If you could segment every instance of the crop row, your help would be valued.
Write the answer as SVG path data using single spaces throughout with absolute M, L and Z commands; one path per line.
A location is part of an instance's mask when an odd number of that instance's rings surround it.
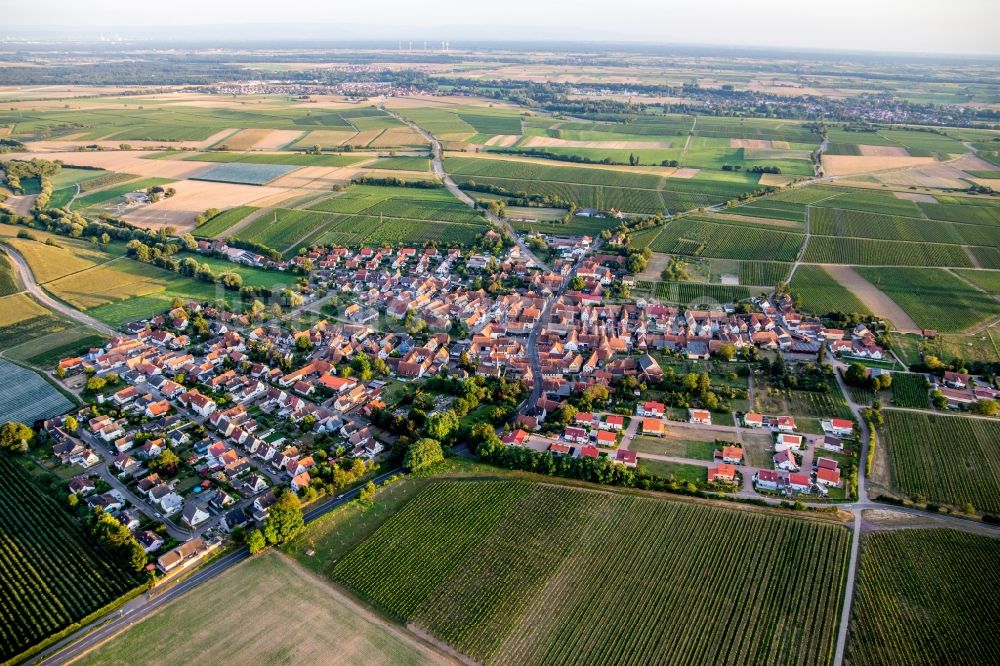
M 978 510 L 993 513 L 1000 511 L 1000 462 L 993 453 L 996 442 L 1000 441 L 1000 422 L 965 417 L 915 413 L 886 410 L 884 435 L 891 468 L 892 486 L 912 497 L 922 497 L 928 501 L 960 507 L 969 502 Z
M 755 259 L 764 260 L 793 261 L 803 241 L 803 235 L 767 229 L 757 226 L 747 226 L 717 223 L 687 218 L 683 218 L 670 223 L 650 246 L 652 250 L 659 252 L 685 254 L 708 257 L 751 260 Z
M 922 375 L 906 373 L 893 373 L 891 389 L 893 405 L 904 408 L 929 408 L 928 385 L 926 380 Z
M 1000 542 L 990 537 L 951 529 L 874 531 L 864 534 L 845 661 L 853 665 L 939 663 L 965 664 L 990 663 L 995 650 L 995 634 L 982 628 L 983 618 L 996 618 L 1000 612 L 1000 571 L 996 565 L 1000 556 Z
M 136 583 L 125 573 L 114 569 L 104 561 L 84 542 L 81 532 L 61 508 L 26 477 L 26 473 L 5 457 L 0 457 L 0 536 L 0 607 L 5 609 L 4 620 L 0 625 L 0 659 L 6 659 L 107 604 L 133 587 Z
M 960 224 L 842 209 L 813 208 L 810 214 L 810 232 L 817 235 L 867 238 L 889 240 L 978 245 L 1000 245 L 1000 227 L 995 229 L 981 225 Z
M 969 258 L 961 246 L 938 243 L 924 243 L 826 236 L 812 236 L 803 260 L 813 263 L 834 264 L 845 264 L 863 266 L 927 266 L 972 267 Z

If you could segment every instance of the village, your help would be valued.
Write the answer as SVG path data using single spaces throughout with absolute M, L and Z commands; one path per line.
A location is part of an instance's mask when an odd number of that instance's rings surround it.
M 886 356 L 874 333 L 862 323 L 850 330 L 832 329 L 797 312 L 786 295 L 700 309 L 661 304 L 651 299 L 611 297 L 634 280 L 613 245 L 605 252 L 588 238 L 562 239 L 563 251 L 547 271 L 516 244 L 498 253 L 422 248 L 315 248 L 281 264 L 221 242 L 201 243 L 199 251 L 274 270 L 304 270 L 309 276 L 298 305 L 275 319 L 266 311 L 229 311 L 190 302 L 150 319 L 129 324 L 105 346 L 59 362 L 55 375 L 92 403 L 74 414 L 74 430 L 63 416 L 44 422 L 55 460 L 83 469 L 67 486 L 83 503 L 112 513 L 133 532 L 162 575 L 186 569 L 217 548 L 232 531 L 262 524 L 279 493 L 289 488 L 307 502 L 358 485 L 387 467 L 397 434 L 375 423 L 407 417 L 407 405 L 432 379 L 500 378 L 523 386 L 525 396 L 515 409 L 493 410 L 491 422 L 482 408 L 459 411 L 454 397 L 426 390 L 428 413 L 458 411 L 463 427 L 489 421 L 505 445 L 557 456 L 602 458 L 649 475 L 649 466 L 701 470 L 690 486 L 752 498 L 827 501 L 850 500 L 860 451 L 856 421 L 829 414 L 798 428 L 795 415 L 754 411 L 752 364 L 773 356 L 814 373 L 817 358 L 830 358 L 841 371 L 847 362 Z M 658 449 L 677 440 L 713 445 L 710 455 L 678 455 Z M 711 370 L 700 389 L 684 388 L 674 368 Z M 718 368 L 743 368 L 742 388 L 715 384 Z M 967 377 L 945 376 L 948 397 L 969 390 Z

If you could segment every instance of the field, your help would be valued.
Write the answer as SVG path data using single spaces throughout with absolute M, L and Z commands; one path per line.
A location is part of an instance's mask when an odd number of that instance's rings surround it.
M 0 297 L 14 294 L 21 290 L 18 278 L 6 255 L 0 249 Z
M 120 197 L 130 192 L 141 190 L 154 186 L 167 185 L 175 181 L 165 178 L 146 178 L 136 181 L 131 181 L 123 184 L 115 185 L 84 194 L 75 200 L 73 206 L 74 210 L 97 206 L 114 202 Z
M 825 264 L 846 264 L 858 266 L 918 266 L 971 267 L 971 261 L 960 245 L 947 244 L 891 241 L 860 238 L 847 238 L 828 236 L 812 236 L 804 257 L 805 262 Z
M 790 285 L 790 289 L 795 296 L 801 298 L 803 311 L 817 313 L 839 312 L 868 314 L 869 310 L 860 299 L 838 282 L 821 266 L 800 265 L 797 269 Z
M 970 270 L 957 270 L 954 272 L 984 290 L 994 295 L 1000 295 L 1000 271 Z
M 333 244 L 344 246 L 421 244 L 428 241 L 469 245 L 485 228 L 485 220 L 473 210 L 455 199 L 444 189 L 399 188 L 355 185 L 344 192 L 318 202 L 310 203 L 307 210 L 280 209 L 269 215 L 262 215 L 235 234 L 235 238 L 259 243 L 288 254 L 311 245 Z
M 725 223 L 695 218 L 683 218 L 666 224 L 661 233 L 649 244 L 649 248 L 655 252 L 704 257 L 755 260 L 794 261 L 804 239 L 803 234 L 774 230 L 762 226 L 736 223 Z
M 421 664 L 435 662 L 434 653 L 400 630 L 388 625 L 294 563 L 274 552 L 245 562 L 217 577 L 103 645 L 77 663 L 91 665 L 134 663 L 161 664 L 193 663 L 206 660 L 215 663 L 316 663 L 328 660 L 335 654 L 337 664 Z M 239 590 L 240 602 L 233 605 L 233 590 Z M 250 626 L 268 627 L 263 631 L 246 632 Z
M 5 350 L 50 334 L 66 330 L 70 325 L 69 321 L 54 314 L 26 294 L 19 293 L 0 297 L 0 348 Z
M 840 389 L 834 380 L 829 381 L 830 390 L 826 392 L 785 389 L 787 390 L 772 389 L 763 381 L 759 382 L 758 388 L 755 392 L 756 410 L 768 414 L 788 414 L 807 417 L 834 417 L 852 419 L 852 414 Z
M 824 208 L 811 208 L 810 215 L 811 233 L 815 235 L 880 239 L 884 240 L 993 246 L 1000 244 L 1000 235 L 985 225 L 953 223 L 851 210 Z
M 922 328 L 935 329 L 946 332 L 962 331 L 982 321 L 1000 314 L 1000 304 L 990 296 L 973 288 L 947 271 L 922 268 L 858 268 L 857 272 L 892 299 Z
M 490 663 L 563 663 L 570 654 L 582 663 L 620 662 L 626 653 L 636 662 L 662 663 L 720 661 L 827 662 L 831 659 L 849 532 L 838 526 L 774 515 L 515 481 L 453 481 L 433 483 L 332 568 L 335 576 L 389 615 L 425 628 L 472 658 Z M 624 563 L 642 576 L 608 576 L 608 563 Z M 629 623 L 628 632 L 596 630 L 613 617 Z M 796 562 L 810 562 L 810 567 L 792 566 Z
M 83 533 L 64 510 L 40 488 L 26 472 L 5 454 L 0 456 L 0 485 L 4 490 L 0 495 L 0 534 L 3 538 L 3 563 L 0 569 L 0 604 L 4 609 L 4 620 L 0 625 L 0 659 L 6 660 L 70 625 L 79 621 L 123 595 L 137 584 L 129 575 L 108 564 L 84 539 Z
M 73 407 L 72 403 L 49 383 L 34 372 L 0 358 L 0 382 L 5 388 L 0 398 L 0 422 L 15 421 L 33 425 L 36 420 L 47 418 L 61 414 Z
M 381 169 L 424 172 L 429 172 L 431 169 L 431 163 L 430 158 L 419 156 L 412 156 L 408 157 L 394 157 L 379 159 L 369 164 L 365 164 L 365 168 L 372 169 Z
M 213 217 L 197 228 L 194 233 L 200 237 L 213 238 L 223 233 L 258 209 L 250 206 L 240 206 L 221 212 Z
M 983 618 L 996 618 L 1000 610 L 1000 539 L 947 529 L 905 530 L 871 532 L 862 537 L 861 555 L 845 660 L 849 665 L 938 663 L 969 664 L 989 662 L 994 651 L 994 634 L 983 626 Z
M 224 163 L 191 176 L 191 180 L 200 180 L 251 185 L 264 185 L 299 168 L 294 165 L 242 162 Z
M 232 152 L 201 152 L 183 158 L 190 161 L 271 165 L 298 166 L 328 166 L 333 167 L 348 166 L 364 160 L 368 157 L 361 155 L 323 154 L 288 153 Z
M 605 229 L 614 229 L 620 222 L 612 218 L 591 218 L 575 216 L 565 224 L 558 220 L 549 220 L 537 219 L 533 221 L 523 221 L 511 220 L 511 225 L 517 232 L 536 232 L 560 236 L 584 235 L 597 236 Z
M 891 389 L 893 405 L 904 408 L 929 408 L 929 401 L 927 380 L 921 375 L 905 373 L 893 373 Z
M 713 441 L 697 441 L 693 440 L 643 437 L 634 438 L 628 448 L 637 452 L 712 461 L 716 447 Z
M 639 290 L 650 292 L 654 298 L 662 302 L 682 304 L 694 307 L 700 305 L 714 305 L 737 302 L 758 295 L 758 291 L 745 286 L 737 286 L 689 282 L 667 282 L 645 283 L 640 282 L 636 284 Z
M 996 442 L 1000 440 L 1000 422 L 959 416 L 910 413 L 886 410 L 883 437 L 890 464 L 892 486 L 910 497 L 922 497 L 930 502 L 946 504 L 961 508 L 968 501 L 980 512 L 1000 513 L 1000 464 L 993 452 Z

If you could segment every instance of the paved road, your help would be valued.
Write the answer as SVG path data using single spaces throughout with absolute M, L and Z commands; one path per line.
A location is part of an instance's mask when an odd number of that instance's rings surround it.
M 448 190 L 457 198 L 471 207 L 476 208 L 477 204 L 469 195 L 464 192 L 444 170 L 441 155 L 442 149 L 439 141 L 419 126 L 383 107 L 382 110 L 413 129 L 429 142 L 432 148 L 432 165 L 433 173 L 442 180 Z M 517 245 L 523 253 L 534 261 L 536 265 L 547 271 L 548 267 L 523 241 L 506 220 L 490 213 L 487 209 L 482 212 L 489 221 L 504 229 Z
M 44 659 L 40 663 L 46 665 L 66 664 L 76 659 L 115 635 L 144 619 L 156 610 L 249 557 L 248 550 L 239 547 L 191 575 L 186 579 L 158 592 L 156 588 L 150 594 L 142 595 L 129 602 L 120 609 L 108 614 L 44 652 Z M 357 497 L 361 491 L 361 487 L 321 501 L 305 511 L 304 516 L 307 523 L 311 522 Z M 378 476 L 374 480 L 377 484 L 402 471 L 399 467 Z
M 2 245 L 18 272 L 22 283 L 30 294 L 43 305 L 102 333 L 111 336 L 115 334 L 114 329 L 99 321 L 51 297 L 36 281 L 29 265 L 20 253 L 6 245 Z

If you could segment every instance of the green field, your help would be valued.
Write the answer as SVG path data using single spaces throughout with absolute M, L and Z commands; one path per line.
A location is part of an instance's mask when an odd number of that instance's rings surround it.
M 74 209 L 77 210 L 112 202 L 125 194 L 155 186 L 167 185 L 175 181 L 165 178 L 147 178 L 109 187 L 80 196 L 74 203 Z
M 971 261 L 960 245 L 951 244 L 891 241 L 861 238 L 848 238 L 828 236 L 813 236 L 810 240 L 804 258 L 806 262 L 826 264 L 848 264 L 858 266 L 918 266 L 971 267 Z
M 250 206 L 240 206 L 221 212 L 214 216 L 196 229 L 194 234 L 200 237 L 213 238 L 221 234 L 239 222 L 258 209 Z
M 955 270 L 957 274 L 984 290 L 994 295 L 1000 295 L 1000 271 L 974 270 Z
M 988 663 L 994 651 L 994 634 L 986 628 L 1000 611 L 1000 539 L 947 529 L 920 530 L 910 529 L 872 532 L 862 536 L 861 556 L 844 663 L 861 666 L 869 664 L 967 664 Z
M 990 246 L 1000 245 L 1000 235 L 993 229 L 984 225 L 956 223 L 873 213 L 861 211 L 818 207 L 810 210 L 811 233 L 815 235 L 866 238 L 886 240 Z
M 266 245 L 288 255 L 303 247 L 329 244 L 352 247 L 383 244 L 393 245 L 420 244 L 430 241 L 446 244 L 471 244 L 486 228 L 485 219 L 466 205 L 458 201 L 444 188 L 429 189 L 354 185 L 344 192 L 323 200 L 309 204 L 309 208 L 300 210 L 280 209 L 271 214 L 261 216 L 239 231 L 234 237 Z
M 890 463 L 892 487 L 911 497 L 921 496 L 927 501 L 961 508 L 969 501 L 979 512 L 1000 513 L 1000 461 L 994 454 L 996 444 L 1000 439 L 1000 422 L 959 416 L 910 413 L 886 410 L 883 438 Z
M 802 301 L 802 309 L 807 312 L 822 314 L 830 312 L 838 312 L 870 314 L 868 309 L 861 300 L 838 282 L 821 266 L 800 265 L 797 269 L 790 285 L 791 292 Z
M 3 544 L 3 556 L 0 568 L 0 603 L 4 610 L 4 619 L 0 626 L 0 659 L 7 660 L 46 638 L 83 619 L 131 590 L 138 583 L 129 574 L 110 564 L 88 544 L 81 530 L 63 509 L 26 472 L 4 453 L 0 457 L 0 532 Z
M 406 157 L 394 157 L 379 159 L 369 164 L 364 165 L 368 169 L 380 169 L 410 171 L 423 172 L 430 172 L 431 168 L 431 162 L 429 157 L 415 156 L 410 156 Z
M 619 661 L 625 652 L 638 662 L 663 663 L 719 661 L 826 663 L 832 655 L 849 533 L 839 526 L 753 511 L 738 511 L 663 500 L 514 481 L 445 481 L 433 483 L 333 567 L 334 576 L 392 617 L 421 626 L 472 658 L 490 663 L 563 663 L 569 653 L 586 664 Z M 596 626 L 627 613 L 630 631 L 595 631 Z M 608 576 L 608 563 L 626 563 L 641 576 Z M 703 621 L 739 613 L 739 632 L 728 621 Z M 806 561 L 809 568 L 791 565 Z
M 1000 304 L 990 296 L 971 287 L 960 279 L 944 270 L 923 268 L 858 268 L 857 272 L 885 293 L 913 318 L 920 327 L 948 332 L 962 331 L 982 321 L 1000 314 Z
M 18 278 L 5 253 L 0 248 L 0 297 L 10 295 L 21 291 L 21 286 Z
M 903 408 L 926 408 L 930 407 L 927 380 L 921 375 L 906 373 L 892 373 L 892 405 Z
M 661 282 L 649 283 L 641 282 L 636 284 L 639 290 L 649 292 L 658 300 L 664 302 L 681 304 L 693 307 L 700 305 L 716 305 L 726 303 L 732 303 L 748 299 L 759 294 L 761 290 L 745 286 L 713 284 L 690 282 Z
M 382 665 L 434 663 L 436 655 L 399 630 L 388 626 L 294 563 L 275 553 L 269 553 L 245 562 L 200 586 L 182 600 L 145 619 L 85 656 L 78 663 L 91 666 L 148 662 L 155 653 L 154 662 L 179 664 L 200 662 L 273 664 L 282 663 L 321 663 L 335 654 L 337 663 Z M 297 620 L 279 630 L 259 631 L 248 637 L 247 627 L 266 623 L 272 627 L 283 625 L 290 616 Z M 232 605 L 234 590 L 238 590 L 242 602 Z M 232 606 L 223 614 L 219 608 Z
M 756 225 L 744 225 L 736 223 L 723 223 L 695 218 L 682 218 L 667 223 L 664 229 L 648 246 L 655 252 L 659 252 L 692 256 L 752 260 L 794 261 L 804 239 L 803 234 L 780 231 Z
M 712 461 L 716 447 L 715 442 L 646 437 L 639 436 L 633 439 L 628 448 L 640 453 L 645 453 Z

